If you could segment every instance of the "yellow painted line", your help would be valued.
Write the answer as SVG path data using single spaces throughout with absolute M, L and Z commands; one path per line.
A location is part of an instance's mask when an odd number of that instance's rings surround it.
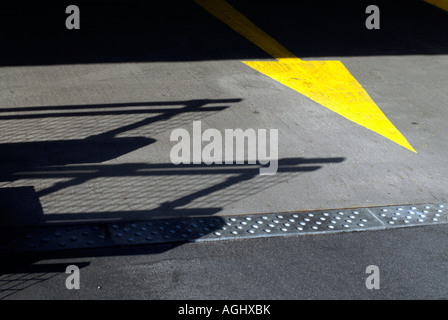
M 303 61 L 298 58 L 274 39 L 268 35 L 235 9 L 223 0 L 194 0 L 203 8 L 276 59 L 276 61 L 242 61 L 247 65 L 267 76 L 285 85 L 344 117 L 381 135 L 410 150 L 416 152 L 405 138 L 387 118 L 362 87 L 340 61 Z
M 448 0 L 423 0 L 426 2 L 433 5 L 438 7 L 446 11 L 448 11 Z
M 289 51 L 274 39 L 264 32 L 248 19 L 225 1 L 221 0 L 196 0 L 194 1 L 211 14 L 223 22 L 266 52 L 276 58 L 296 58 L 294 54 Z

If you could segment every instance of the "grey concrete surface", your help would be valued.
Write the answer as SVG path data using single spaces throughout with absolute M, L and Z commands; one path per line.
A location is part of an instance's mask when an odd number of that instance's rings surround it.
M 37 209 L 22 216 L 23 203 L 5 213 L 14 216 L 16 226 L 35 221 L 46 224 L 162 218 L 203 215 L 227 215 L 423 203 L 448 202 L 448 142 L 448 41 L 448 20 L 445 12 L 422 2 L 380 1 L 382 30 L 368 31 L 364 28 L 366 2 L 352 1 L 305 4 L 298 9 L 263 2 L 257 7 L 246 1 L 229 1 L 252 21 L 303 60 L 340 60 L 416 150 L 416 154 L 344 118 L 245 65 L 240 61 L 272 59 L 266 54 L 193 3 L 188 2 L 145 11 L 143 4 L 123 6 L 120 2 L 81 8 L 83 21 L 80 33 L 68 33 L 58 15 L 64 6 L 41 3 L 24 12 L 13 6 L 1 12 L 2 27 L 12 27 L 2 42 L 5 47 L 0 65 L 0 188 L 19 193 L 15 198 Z M 218 298 L 229 299 L 400 298 L 447 299 L 446 262 L 446 225 L 359 233 L 151 247 L 144 249 L 123 248 L 121 252 L 89 252 L 81 258 L 38 259 L 7 274 L 32 276 L 34 265 L 43 278 L 10 294 L 6 298 L 133 299 L 189 299 Z M 170 134 L 176 127 L 191 131 L 193 121 L 202 120 L 202 129 L 278 128 L 280 166 L 276 176 L 249 175 L 225 166 L 220 175 L 206 166 L 192 172 L 170 164 Z M 61 269 L 69 262 L 82 263 L 83 291 L 69 291 L 61 285 L 66 276 Z M 382 289 L 375 291 L 365 290 L 365 267 L 377 263 L 383 275 Z M 282 164 L 297 161 L 297 170 L 282 171 Z
M 189 55 L 176 54 L 176 45 L 204 57 L 198 61 L 124 61 L 120 63 L 74 63 L 50 65 L 7 65 L 1 68 L 0 106 L 2 162 L 4 166 L 1 182 L 2 188 L 34 187 L 41 204 L 46 221 L 116 219 L 145 219 L 190 214 L 192 209 L 205 214 L 223 215 L 448 201 L 446 181 L 448 156 L 446 97 L 448 61 L 443 45 L 433 54 L 417 54 L 435 43 L 429 38 L 424 46 L 408 34 L 403 39 L 404 44 L 396 43 L 396 48 L 403 55 L 378 54 L 364 42 L 358 44 L 365 49 L 357 56 L 306 56 L 301 58 L 313 60 L 337 59 L 343 62 L 382 110 L 419 153 L 414 154 L 379 135 L 347 120 L 298 93 L 244 65 L 241 58 L 260 59 L 259 49 L 191 2 L 186 8 L 195 19 L 187 24 L 187 29 L 196 24 L 204 25 L 215 31 L 214 40 L 223 37 L 223 50 L 230 50 L 225 46 L 230 40 L 241 46 L 234 54 L 241 59 L 212 59 L 207 57 L 209 35 L 197 34 L 204 40 L 203 46 L 189 48 L 188 38 L 183 34 L 176 36 L 175 41 L 168 37 L 182 26 L 175 25 L 159 34 L 156 41 L 163 41 L 164 35 L 171 51 L 167 57 L 187 60 Z M 184 128 L 191 132 L 193 120 L 202 120 L 202 129 L 215 128 L 223 132 L 227 128 L 279 129 L 279 159 L 330 159 L 327 163 L 316 163 L 320 168 L 307 172 L 282 172 L 281 167 L 275 176 L 243 178 L 237 183 L 224 183 L 236 173 L 209 174 L 207 166 L 195 173 L 178 175 L 168 156 L 174 144 L 169 138 L 173 128 Z M 384 32 L 378 41 L 378 34 L 365 32 L 364 25 L 353 31 L 378 42 L 402 35 L 406 23 L 410 23 L 411 15 L 406 21 L 384 14 Z M 258 16 L 267 14 L 265 5 L 260 9 L 240 5 L 242 11 L 275 36 L 279 31 Z M 292 18 L 282 10 L 271 17 L 279 22 L 280 27 L 296 27 Z M 297 35 L 290 30 L 289 36 L 283 35 L 286 47 Z M 156 166 L 167 166 L 164 174 L 157 174 Z M 436 17 L 439 12 L 430 8 L 425 13 Z M 318 18 L 324 22 L 330 13 L 324 11 Z M 446 23 L 434 26 L 440 34 Z M 343 162 L 333 163 L 331 158 L 344 158 Z M 401 28 L 390 25 L 396 18 Z M 347 5 L 336 12 L 342 12 L 352 7 Z M 182 36 L 188 42 L 182 46 Z M 169 17 L 171 12 L 161 11 Z

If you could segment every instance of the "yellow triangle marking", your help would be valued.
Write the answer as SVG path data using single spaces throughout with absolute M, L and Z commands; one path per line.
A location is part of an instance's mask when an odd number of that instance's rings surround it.
M 239 12 L 223 0 L 194 0 L 203 8 L 272 56 L 278 61 L 242 61 L 248 66 L 306 96 L 312 100 L 348 119 L 377 133 L 416 153 L 413 148 L 404 137 L 388 119 L 363 88 L 340 61 L 303 61 L 296 57 L 273 38 L 265 33 Z
M 281 59 L 278 61 L 242 61 L 247 65 L 255 69 L 261 73 L 283 84 L 344 117 L 381 135 L 414 152 L 416 152 L 403 136 L 387 118 L 377 105 L 373 101 L 366 92 L 340 61 L 302 61 L 298 59 Z

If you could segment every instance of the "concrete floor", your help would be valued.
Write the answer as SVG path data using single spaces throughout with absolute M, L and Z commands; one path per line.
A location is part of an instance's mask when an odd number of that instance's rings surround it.
M 14 212 L 13 225 L 71 223 L 91 221 L 132 220 L 204 215 L 225 215 L 393 205 L 399 204 L 447 202 L 448 150 L 448 76 L 448 20 L 445 12 L 422 2 L 406 4 L 408 14 L 399 14 L 402 1 L 392 5 L 380 1 L 381 30 L 365 30 L 365 3 L 354 2 L 307 4 L 293 12 L 282 3 L 275 6 L 229 1 L 257 25 L 303 60 L 340 60 L 417 152 L 412 152 L 377 134 L 336 114 L 302 95 L 248 67 L 240 61 L 272 59 L 264 52 L 193 3 L 181 3 L 177 11 L 169 7 L 141 12 L 139 5 L 125 7 L 118 2 L 103 11 L 96 5 L 80 7 L 84 21 L 78 33 L 54 27 L 58 7 L 45 6 L 36 10 L 49 17 L 34 29 L 23 26 L 5 38 L 7 51 L 0 70 L 0 188 L 20 192 L 22 187 L 33 187 L 32 193 L 19 194 L 17 202 L 35 202 L 42 208 L 27 215 Z M 107 290 L 76 293 L 52 288 L 63 275 L 36 285 L 46 288 L 35 297 L 92 298 L 280 298 L 446 298 L 446 281 L 435 283 L 446 271 L 446 254 L 431 245 L 446 240 L 446 226 L 383 232 L 284 239 L 252 240 L 245 242 L 189 244 L 160 255 L 161 262 L 151 261 L 159 255 L 107 258 L 94 258 L 86 268 L 86 279 L 93 277 L 107 264 L 124 278 L 141 273 L 143 287 L 151 286 L 153 291 L 127 289 L 126 283 L 103 279 Z M 279 129 L 279 171 L 273 176 L 251 175 L 229 166 L 201 166 L 193 172 L 186 168 L 182 173 L 170 162 L 171 132 L 178 127 L 192 131 L 192 122 L 202 120 L 202 129 Z M 376 263 L 385 265 L 393 290 L 374 293 L 359 289 L 365 265 Z M 413 247 L 400 246 L 387 251 L 393 243 L 420 243 L 422 233 L 425 239 L 420 250 L 431 250 L 429 261 L 424 252 L 417 254 L 422 260 L 408 256 Z M 278 275 L 272 259 L 264 270 L 256 262 L 269 254 L 282 259 L 282 276 Z M 295 266 L 294 272 L 316 269 L 315 282 L 297 286 L 307 275 L 288 273 L 288 266 Z M 366 248 L 361 259 L 351 245 L 373 241 L 380 234 L 380 246 Z M 431 267 L 437 268 L 405 287 L 406 274 Z M 335 245 L 315 255 L 312 248 L 326 248 L 334 241 L 349 241 L 344 250 Z M 241 260 L 226 261 L 232 252 L 255 252 Z M 225 284 L 226 289 L 206 289 L 218 274 L 227 276 L 215 280 Z M 204 262 L 209 279 L 197 282 L 202 272 L 192 270 Z M 10 297 L 26 298 L 36 293 L 30 288 Z M 246 278 L 250 269 L 263 276 L 261 282 Z M 325 284 L 336 269 L 344 272 L 340 278 L 332 278 L 329 290 Z M 396 259 L 402 259 L 409 269 L 401 271 L 394 266 Z M 319 270 L 331 251 L 333 266 Z M 185 267 L 183 257 L 204 256 Z M 247 288 L 227 286 L 236 279 L 244 282 Z M 12 16 L 1 23 L 14 23 L 15 8 L 11 7 Z M 146 265 L 155 263 L 158 271 L 146 271 Z M 124 259 L 131 261 L 129 267 L 119 268 Z M 119 296 L 123 286 L 130 294 Z M 353 272 L 352 280 L 344 280 L 349 272 Z M 358 268 L 349 271 L 347 263 Z M 122 12 L 120 23 L 114 18 Z

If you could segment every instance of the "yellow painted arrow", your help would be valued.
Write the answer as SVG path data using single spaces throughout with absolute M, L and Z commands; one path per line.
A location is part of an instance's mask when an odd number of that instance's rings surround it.
M 276 59 L 276 61 L 244 61 L 242 62 L 269 77 L 299 92 L 307 97 L 344 117 L 379 134 L 416 153 L 414 149 L 378 107 L 363 88 L 340 61 L 303 61 L 298 58 L 274 39 L 264 32 L 224 0 L 194 0 L 203 8 Z

